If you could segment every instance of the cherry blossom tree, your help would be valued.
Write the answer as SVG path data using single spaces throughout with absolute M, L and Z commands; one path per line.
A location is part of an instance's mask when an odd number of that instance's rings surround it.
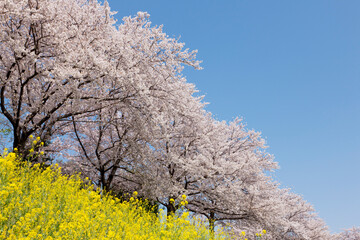
M 0 29 L 0 102 L 1 112 L 11 125 L 13 134 L 13 147 L 22 152 L 26 150 L 26 144 L 30 135 L 35 135 L 44 140 L 51 139 L 66 122 L 71 117 L 98 110 L 109 103 L 105 103 L 107 98 L 118 98 L 117 94 L 102 88 L 107 75 L 113 65 L 106 53 L 111 43 L 115 23 L 107 9 L 95 1 L 88 1 L 84 0 L 74 1 L 62 0 L 58 1 L 46 0 L 7 0 L 1 2 Z
M 250 235 L 261 231 L 261 229 L 266 229 L 266 239 L 284 239 L 289 240 L 294 239 L 322 239 L 326 240 L 331 238 L 326 225 L 318 216 L 311 205 L 302 199 L 302 197 L 291 192 L 290 189 L 281 189 L 279 185 L 274 185 L 272 190 L 268 192 L 269 196 L 268 201 L 267 212 L 262 210 L 260 211 L 265 213 L 260 221 L 253 222 L 239 221 L 231 223 L 232 229 L 236 234 L 238 234 L 245 229 Z M 261 195 L 266 194 L 266 190 L 262 190 L 259 194 Z M 257 202 L 262 202 L 258 200 Z
M 345 230 L 342 232 L 338 234 L 334 234 L 332 239 L 337 240 L 356 240 L 360 239 L 360 227 L 353 227 L 353 228 Z
M 178 116 L 171 118 L 159 127 L 151 144 L 152 150 L 151 154 L 146 159 L 147 163 L 143 165 L 150 167 L 143 170 L 145 180 L 141 190 L 148 198 L 154 199 L 166 207 L 169 214 L 173 212 L 179 207 L 179 203 L 182 195 L 185 194 L 190 197 L 191 195 L 195 194 L 189 185 L 197 184 L 207 170 L 207 160 L 202 153 L 203 142 L 206 137 L 204 125 L 208 123 L 209 117 L 206 112 L 198 110 L 194 112 L 186 117 Z M 179 201 L 175 201 L 177 198 Z
M 198 213 L 205 215 L 209 221 L 212 228 L 215 221 L 242 219 L 257 221 L 260 215 L 256 214 L 252 209 L 253 205 L 252 199 L 257 192 L 258 184 L 265 182 L 264 179 L 269 180 L 263 172 L 275 169 L 278 165 L 272 160 L 272 156 L 263 151 L 265 148 L 265 143 L 258 133 L 252 130 L 247 130 L 239 117 L 232 122 L 228 123 L 214 121 L 209 132 L 209 141 L 204 152 L 208 163 L 208 169 L 203 174 L 203 178 L 200 185 L 201 187 L 197 189 L 199 193 L 189 200 L 189 209 Z
M 149 159 L 158 140 L 162 138 L 162 128 L 176 119 L 192 119 L 194 114 L 201 112 L 204 105 L 200 98 L 192 96 L 196 92 L 194 85 L 187 83 L 181 72 L 184 64 L 199 69 L 199 62 L 195 60 L 195 51 L 191 52 L 187 49 L 183 49 L 184 44 L 179 43 L 162 32 L 162 27 L 151 27 L 147 13 L 139 13 L 135 18 L 128 17 L 123 19 L 124 21 L 113 35 L 113 44 L 108 52 L 112 61 L 116 62 L 111 74 L 107 75 L 103 85 L 112 91 L 123 95 L 121 99 L 111 102 L 111 106 L 105 107 L 89 113 L 71 117 L 71 123 L 61 129 L 62 134 L 71 136 L 73 141 L 62 144 L 61 139 L 57 141 L 57 146 L 66 145 L 63 149 L 70 149 L 67 159 L 72 159 L 66 165 L 66 169 L 79 170 L 85 173 L 100 186 L 107 189 L 129 191 L 137 186 L 137 190 L 146 183 L 145 172 L 149 172 L 145 166 L 155 165 Z M 75 152 L 81 153 L 76 156 L 70 154 Z M 127 186 L 123 184 L 125 179 Z

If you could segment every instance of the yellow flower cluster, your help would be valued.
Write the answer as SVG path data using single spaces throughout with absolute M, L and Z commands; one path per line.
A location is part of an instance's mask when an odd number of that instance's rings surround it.
M 29 150 L 29 154 L 26 156 L 24 157 L 21 152 L 20 154 L 17 148 L 13 148 L 15 149 L 13 151 L 21 157 L 23 157 L 29 161 L 32 161 L 37 158 L 41 157 L 46 153 L 43 151 L 41 151 L 45 144 L 41 141 L 40 143 L 40 137 L 36 137 L 36 139 L 31 143 L 31 147 Z M 29 138 L 31 141 L 34 137 L 35 136 L 31 135 L 30 134 Z M 3 155 L 5 155 L 7 154 L 7 150 L 5 147 Z
M 266 230 L 265 229 L 260 232 L 262 233 L 256 233 L 256 237 L 259 238 L 260 238 L 266 234 Z
M 260 239 L 266 234 L 266 230 L 264 229 L 260 232 L 262 233 L 256 233 L 255 235 L 255 239 L 258 240 L 256 239 Z M 246 234 L 245 231 L 241 231 L 240 236 L 238 236 L 238 239 L 243 240 L 248 240 L 248 238 L 246 238 Z
M 187 197 L 184 193 L 181 197 L 181 200 L 178 206 L 181 207 L 183 207 L 187 205 L 188 204 Z M 170 204 L 175 205 L 175 200 L 172 198 L 170 198 L 169 201 Z
M 92 186 L 84 184 L 77 176 L 69 177 L 63 176 L 59 167 L 53 166 L 44 170 L 37 165 L 31 166 L 26 162 L 20 165 L 14 152 L 0 156 L 0 239 L 14 240 L 19 239 L 43 239 L 47 240 L 56 239 L 98 239 L 102 240 L 113 239 L 127 239 L 132 240 L 141 239 L 145 240 L 172 239 L 225 239 L 225 235 L 217 234 L 214 238 L 203 223 L 190 220 L 187 211 L 180 216 L 172 216 L 168 218 L 163 214 L 156 215 L 145 210 L 144 202 L 136 198 L 138 192 L 134 192 L 132 201 L 122 201 L 108 195 L 101 196 L 98 192 L 93 191 Z M 185 196 L 182 201 L 187 201 Z
M 185 199 L 188 197 L 184 194 L 182 196 L 182 201 L 180 203 L 181 206 L 186 206 L 188 203 L 189 202 Z

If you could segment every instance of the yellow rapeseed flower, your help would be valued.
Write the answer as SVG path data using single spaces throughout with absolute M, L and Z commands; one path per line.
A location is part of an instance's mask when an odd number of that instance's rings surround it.
M 148 206 L 144 205 L 150 201 L 143 201 L 139 199 L 130 198 L 130 202 L 121 200 L 106 194 L 100 195 L 98 191 L 93 191 L 94 186 L 85 184 L 78 175 L 69 177 L 62 175 L 59 167 L 54 165 L 44 170 L 39 164 L 31 165 L 23 162 L 19 164 L 18 157 L 14 152 L 0 158 L 0 209 L 2 209 L 0 216 L 1 226 L 0 240 L 7 239 L 43 239 L 47 240 L 60 239 L 96 239 L 111 240 L 124 239 L 128 240 L 136 239 L 161 240 L 182 239 L 186 240 L 199 239 L 212 239 L 216 240 L 227 239 L 223 233 L 217 233 L 213 236 L 203 223 L 198 220 L 188 220 L 189 213 L 183 210 L 168 218 L 161 208 L 158 214 L 147 212 Z M 34 153 L 34 148 L 29 151 Z M 174 199 L 169 200 L 174 203 Z

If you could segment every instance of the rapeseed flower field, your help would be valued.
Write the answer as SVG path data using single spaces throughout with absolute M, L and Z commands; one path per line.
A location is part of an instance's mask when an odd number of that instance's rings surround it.
M 15 153 L 9 153 L 5 152 L 0 158 L 0 239 L 15 240 L 26 239 L 62 239 L 66 240 L 87 239 L 105 240 L 110 239 L 125 239 L 132 240 L 141 239 L 145 240 L 170 239 L 228 239 L 222 232 L 212 235 L 203 223 L 190 218 L 188 213 L 184 211 L 176 216 L 167 217 L 160 211 L 159 215 L 145 210 L 146 201 L 139 200 L 135 195 L 128 201 L 122 201 L 109 195 L 102 195 L 93 190 L 93 186 L 84 183 L 78 175 L 69 177 L 61 174 L 61 169 L 55 165 L 44 169 L 39 165 L 31 166 L 27 161 L 20 161 Z M 187 196 L 184 196 L 184 203 Z

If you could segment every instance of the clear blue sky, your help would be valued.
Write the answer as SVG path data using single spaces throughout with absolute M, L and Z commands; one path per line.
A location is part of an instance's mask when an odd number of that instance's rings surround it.
M 203 60 L 204 71 L 195 71 L 189 69 L 185 71 L 188 81 L 194 83 L 210 104 L 207 109 L 213 113 L 217 119 L 230 120 L 237 116 L 242 116 L 250 128 L 261 131 L 281 168 L 276 173 L 276 179 L 286 187 L 290 187 L 314 205 L 319 214 L 328 224 L 332 232 L 337 232 L 344 228 L 360 225 L 360 32 L 360 1 L 351 0 L 305 1 L 254 1 L 250 0 L 216 1 L 160 1 L 139 0 L 123 1 L 109 0 L 111 9 L 119 12 L 116 16 L 120 20 L 123 16 L 134 15 L 139 11 L 146 11 L 150 13 L 152 23 L 158 25 L 163 24 L 165 32 L 170 36 L 179 37 L 191 49 L 199 49 L 198 59 Z

